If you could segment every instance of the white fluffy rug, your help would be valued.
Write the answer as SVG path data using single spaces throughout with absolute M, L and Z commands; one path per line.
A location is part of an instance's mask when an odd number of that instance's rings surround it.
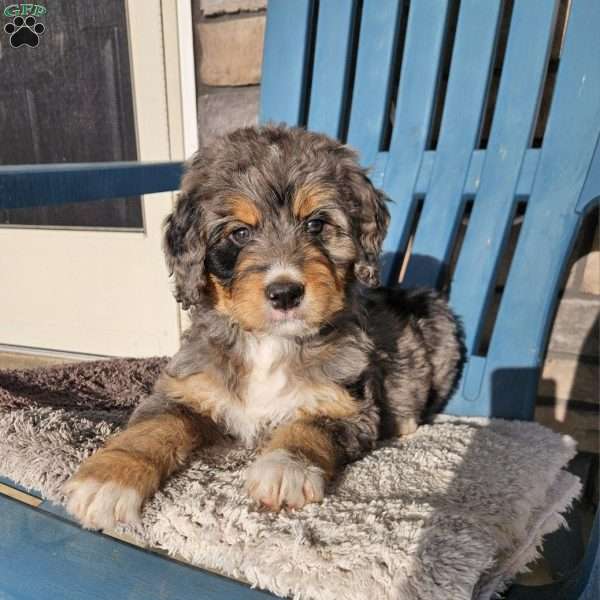
M 535 557 L 543 535 L 562 525 L 561 515 L 580 491 L 580 481 L 563 469 L 575 452 L 574 441 L 533 423 L 440 417 L 434 426 L 423 426 L 411 437 L 386 442 L 362 460 L 347 467 L 323 503 L 299 511 L 276 514 L 255 510 L 241 487 L 243 469 L 252 457 L 248 451 L 232 447 L 202 452 L 146 506 L 142 531 L 125 530 L 150 545 L 160 547 L 193 563 L 240 578 L 280 595 L 306 600 L 354 600 L 369 599 L 435 600 L 488 599 L 501 589 Z M 0 373 L 0 474 L 60 502 L 60 486 L 83 458 L 119 427 L 138 398 L 148 389 L 161 364 L 156 360 L 94 363 L 39 371 Z

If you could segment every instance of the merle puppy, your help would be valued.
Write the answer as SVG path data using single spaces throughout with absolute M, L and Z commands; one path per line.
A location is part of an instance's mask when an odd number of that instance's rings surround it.
M 439 405 L 449 395 L 459 369 L 461 346 L 457 323 L 444 300 L 432 291 L 389 290 L 378 287 L 377 264 L 389 217 L 383 194 L 375 189 L 351 149 L 323 135 L 281 126 L 239 129 L 196 154 L 188 164 L 174 212 L 166 219 L 164 245 L 168 265 L 174 276 L 177 299 L 190 311 L 192 324 L 184 336 L 181 347 L 158 380 L 153 393 L 136 409 L 127 428 L 86 461 L 66 485 L 68 508 L 87 528 L 111 528 L 116 521 L 137 521 L 142 504 L 197 448 L 229 435 L 260 451 L 256 460 L 246 471 L 245 483 L 248 494 L 267 509 L 296 508 L 322 500 L 326 483 L 346 464 L 372 449 L 379 438 L 413 433 L 426 412 Z

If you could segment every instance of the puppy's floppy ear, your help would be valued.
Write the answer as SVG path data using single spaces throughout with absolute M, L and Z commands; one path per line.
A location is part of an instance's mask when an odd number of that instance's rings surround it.
M 382 244 L 386 234 L 390 218 L 389 212 L 385 204 L 386 200 L 385 195 L 374 187 L 371 181 L 364 172 L 354 174 L 351 180 L 352 192 L 358 205 L 358 226 L 357 230 L 359 249 L 359 255 L 354 267 L 355 275 L 359 281 L 370 287 L 375 287 L 379 285 L 379 272 L 378 263 Z
M 175 297 L 185 310 L 200 303 L 206 281 L 204 261 L 205 261 L 206 243 L 203 232 L 200 203 L 187 194 L 181 193 L 178 197 L 174 211 L 165 219 L 163 244 L 167 265 L 175 280 Z

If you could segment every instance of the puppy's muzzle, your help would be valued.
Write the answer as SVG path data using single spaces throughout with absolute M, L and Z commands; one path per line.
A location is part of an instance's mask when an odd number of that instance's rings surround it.
M 301 283 L 290 281 L 277 281 L 268 285 L 265 289 L 265 294 L 271 305 L 274 309 L 286 311 L 297 307 L 301 302 L 305 291 L 304 287 Z

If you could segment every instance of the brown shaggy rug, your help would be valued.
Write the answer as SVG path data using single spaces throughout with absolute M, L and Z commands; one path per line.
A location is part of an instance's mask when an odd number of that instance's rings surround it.
M 461 600 L 490 598 L 536 557 L 543 535 L 562 525 L 561 515 L 580 491 L 579 480 L 563 469 L 575 452 L 574 441 L 533 423 L 440 417 L 433 426 L 423 426 L 413 436 L 384 442 L 373 453 L 346 468 L 321 505 L 310 505 L 301 511 L 273 514 L 256 510 L 241 489 L 242 474 L 253 453 L 233 446 L 199 452 L 186 470 L 174 477 L 146 506 L 141 530 L 124 530 L 145 543 L 174 553 L 197 565 L 218 570 L 279 594 L 299 599 L 338 600 L 384 599 Z M 150 389 L 165 361 L 161 359 L 129 359 L 69 365 L 37 370 L 0 372 L 0 475 L 42 492 L 45 497 L 61 503 L 61 486 L 79 463 L 125 423 L 133 407 Z

